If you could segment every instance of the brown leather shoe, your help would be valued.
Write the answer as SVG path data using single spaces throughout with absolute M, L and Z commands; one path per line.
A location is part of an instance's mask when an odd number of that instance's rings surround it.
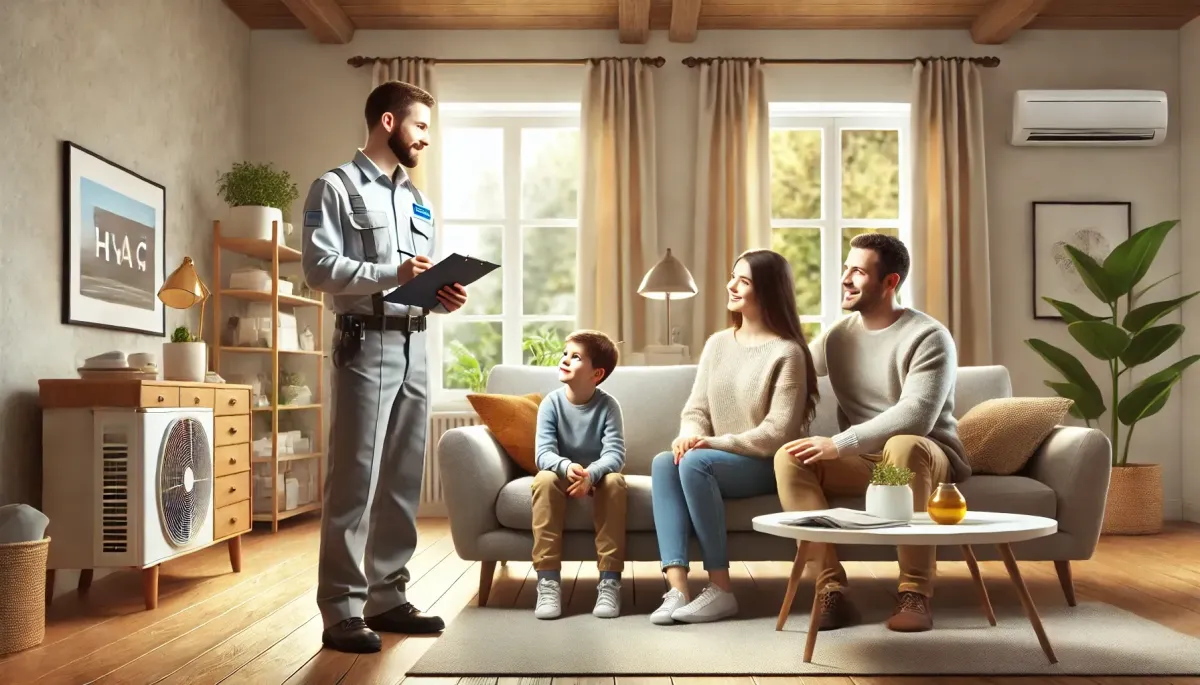
M 839 590 L 828 590 L 821 593 L 819 609 L 821 613 L 818 626 L 819 631 L 833 630 L 857 623 L 860 619 L 859 614 L 851 601 Z
M 932 628 L 932 617 L 929 598 L 918 593 L 906 591 L 900 593 L 895 613 L 891 616 L 887 623 L 887 627 L 891 630 L 899 632 L 918 632 L 927 631 Z

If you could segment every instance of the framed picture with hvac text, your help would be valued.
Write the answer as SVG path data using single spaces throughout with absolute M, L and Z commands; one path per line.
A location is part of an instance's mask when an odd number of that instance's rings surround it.
M 165 307 L 156 295 L 163 282 L 165 267 L 165 187 L 69 141 L 63 141 L 63 284 L 62 323 L 165 336 Z
M 1070 245 L 1102 263 L 1112 250 L 1132 235 L 1131 202 L 1061 202 L 1032 202 L 1033 276 L 1033 306 L 1035 319 L 1063 319 L 1057 309 L 1043 298 L 1048 298 L 1073 304 L 1094 315 L 1111 316 L 1110 308 L 1086 287 L 1065 247 Z

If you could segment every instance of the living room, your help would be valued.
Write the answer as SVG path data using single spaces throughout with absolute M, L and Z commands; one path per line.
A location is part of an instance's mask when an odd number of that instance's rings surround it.
M 811 662 L 803 658 L 813 583 L 801 581 L 785 631 L 773 630 L 792 570 L 791 555 L 737 559 L 730 573 L 748 618 L 740 636 L 691 625 L 669 637 L 610 628 L 589 616 L 599 577 L 595 562 L 564 560 L 564 620 L 538 623 L 533 617 L 536 577 L 529 559 L 487 558 L 454 527 L 453 495 L 436 448 L 442 433 L 476 436 L 485 429 L 466 395 L 535 391 L 502 371 L 488 388 L 482 373 L 493 365 L 555 364 L 566 331 L 597 326 L 623 344 L 612 387 L 628 393 L 627 422 L 646 412 L 637 387 L 651 378 L 682 388 L 706 338 L 721 326 L 730 258 L 747 247 L 776 247 L 792 261 L 805 333 L 811 337 L 837 321 L 844 242 L 860 229 L 896 232 L 913 252 L 913 272 L 900 297 L 938 315 L 959 341 L 962 366 L 1003 366 L 1013 398 L 1052 398 L 1063 376 L 1026 341 L 1041 339 L 1079 358 L 1111 406 L 1111 365 L 1089 354 L 1044 296 L 1077 302 L 1090 294 L 1056 242 L 1076 210 L 1102 222 L 1106 249 L 1149 227 L 1176 220 L 1139 284 L 1152 303 L 1200 291 L 1200 242 L 1188 229 L 1200 216 L 1200 76 L 1200 2 L 977 0 L 754 3 L 725 0 L 584 0 L 543 4 L 476 0 L 143 0 L 115 3 L 19 0 L 0 9 L 8 163 L 1 174 L 13 193 L 0 214 L 1 301 L 0 504 L 40 508 L 75 497 L 46 475 L 71 469 L 60 423 L 46 423 L 52 403 L 78 408 L 89 360 L 113 351 L 168 365 L 177 327 L 196 332 L 210 371 L 235 385 L 251 365 L 275 377 L 246 389 L 254 464 L 254 522 L 242 534 L 153 566 L 47 563 L 46 605 L 0 664 L 18 682 L 427 682 L 548 680 L 602 682 L 890 682 L 904 674 L 977 683 L 1024 675 L 1067 679 L 1200 677 L 1200 666 L 1177 668 L 1167 651 L 1197 646 L 1200 515 L 1196 371 L 1181 374 L 1158 412 L 1120 430 L 1115 459 L 1158 466 L 1148 484 L 1106 502 L 1142 534 L 1102 533 L 1088 557 L 1070 561 L 1071 602 L 1052 557 L 1012 547 L 1057 659 L 1048 660 L 1000 555 L 980 545 L 978 563 L 998 625 L 988 637 L 971 568 L 954 560 L 939 564 L 934 630 L 922 635 L 820 633 Z M 431 420 L 410 600 L 448 623 L 442 638 L 384 635 L 380 653 L 354 655 L 323 649 L 316 597 L 325 442 L 330 434 L 333 318 L 327 304 L 295 313 L 299 345 L 280 354 L 229 351 L 233 259 L 215 235 L 237 224 L 219 180 L 242 162 L 271 165 L 297 186 L 279 239 L 299 253 L 308 186 L 364 146 L 363 102 L 379 78 L 397 78 L 401 67 L 436 97 L 432 144 L 413 176 L 442 222 L 437 255 L 461 251 L 502 265 L 472 286 L 469 310 L 430 319 L 428 358 Z M 84 160 L 104 178 L 137 178 L 159 203 L 159 278 L 194 275 L 213 296 L 195 306 L 163 306 L 127 331 L 106 310 L 77 307 L 79 268 L 69 258 L 73 176 Z M 1148 91 L 1165 98 L 1165 133 L 1151 145 L 1014 145 L 1015 108 L 1034 90 L 1094 98 Z M 743 192 L 771 195 L 771 221 L 725 221 L 747 203 L 721 175 L 756 164 L 735 152 L 749 135 L 700 97 L 721 91 L 716 58 L 762 58 L 762 64 L 741 63 L 768 104 L 767 156 Z M 605 667 L 482 648 L 499 619 L 518 636 L 558 630 L 601 656 L 625 642 L 637 656 Z M 938 91 L 917 58 L 931 58 L 974 90 L 929 96 L 960 103 L 938 179 L 935 137 L 912 129 L 918 94 Z M 656 556 L 648 552 L 627 564 L 623 612 L 643 631 L 664 590 Z M 630 155 L 585 149 L 588 91 L 614 101 Z M 637 293 L 641 281 L 670 250 L 695 281 L 695 297 L 663 302 Z M 895 587 L 896 561 L 847 558 L 848 574 L 886 613 Z M 1199 352 L 1195 335 L 1178 335 L 1120 380 L 1119 400 L 1150 376 Z M 256 404 L 275 385 L 304 387 L 313 397 L 286 410 Z M 620 58 L 635 89 L 616 88 L 592 58 Z M 1155 324 L 1200 324 L 1195 300 L 1169 311 Z M 1066 415 L 1062 425 L 1112 434 L 1111 412 L 1088 421 Z M 713 650 L 709 664 L 656 656 L 664 650 Z M 588 515 L 567 548 L 593 554 Z M 1063 483 L 1103 479 L 1108 471 L 1053 473 Z M 464 642 L 499 666 L 489 671 L 455 646 Z M 309 448 L 268 446 L 294 431 Z M 786 657 L 770 657 L 772 638 L 795 647 Z M 518 206 L 560 206 L 527 220 Z M 618 242 L 638 258 L 607 260 Z M 1052 504 L 1064 532 L 1066 496 Z M 262 489 L 276 513 L 258 514 Z M 1065 275 L 1056 292 L 1042 272 Z M 658 409 L 672 424 L 681 405 Z M 321 300 L 299 289 L 289 301 Z M 926 150 L 921 175 L 912 149 Z M 866 211 L 845 210 L 852 196 Z

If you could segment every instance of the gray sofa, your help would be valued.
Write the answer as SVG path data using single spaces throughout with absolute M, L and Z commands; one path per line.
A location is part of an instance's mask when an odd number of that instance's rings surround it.
M 959 486 L 972 510 L 1033 514 L 1057 519 L 1057 534 L 1011 546 L 1018 560 L 1054 562 L 1068 603 L 1075 605 L 1069 561 L 1090 559 L 1098 540 L 1110 474 L 1110 441 L 1100 430 L 1060 425 L 1050 434 L 1022 472 L 1011 476 L 974 475 Z M 484 425 L 455 428 L 444 434 L 436 449 L 455 551 L 464 560 L 481 561 L 479 605 L 486 604 L 497 562 L 531 559 L 531 479 L 505 453 Z M 649 468 L 654 455 L 668 448 L 678 431 L 679 415 L 692 386 L 696 366 L 621 367 L 601 386 L 622 405 L 627 453 L 626 476 L 628 485 L 627 560 L 659 560 L 652 513 Z M 796 542 L 753 531 L 752 517 L 783 510 L 776 495 L 726 502 L 729 558 L 742 561 L 793 560 Z M 960 367 L 955 394 L 955 414 L 959 417 L 985 399 L 1011 396 L 1010 378 L 1005 366 Z M 548 393 L 559 386 L 555 367 L 498 366 L 491 373 L 487 392 L 503 394 Z M 563 559 L 582 561 L 595 559 L 594 534 L 590 499 L 568 499 Z M 821 398 L 812 434 L 830 436 L 837 432 L 836 405 L 827 379 L 821 378 Z M 895 561 L 895 548 L 882 546 L 838 547 L 841 558 L 848 561 Z M 958 547 L 939 547 L 938 560 L 962 560 Z M 833 499 L 831 506 L 864 507 L 864 497 Z M 974 551 L 980 560 L 999 560 L 997 549 L 989 546 Z M 690 558 L 700 559 L 699 550 L 693 538 Z

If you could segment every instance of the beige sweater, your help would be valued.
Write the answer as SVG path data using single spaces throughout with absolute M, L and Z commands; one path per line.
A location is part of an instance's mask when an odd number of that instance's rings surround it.
M 792 341 L 780 339 L 750 347 L 739 344 L 731 328 L 714 334 L 708 339 L 702 351 L 692 391 L 681 416 L 680 436 L 704 436 L 711 448 L 747 456 L 770 458 L 787 442 L 802 437 L 803 407 L 807 385 L 805 360 L 800 345 Z
M 832 438 L 843 456 L 880 453 L 889 438 L 899 435 L 927 436 L 940 445 L 950 461 L 954 481 L 960 482 L 970 476 L 971 469 L 964 457 L 965 451 L 957 434 L 957 422 L 953 415 L 957 362 L 955 342 L 947 329 L 932 316 L 908 308 L 891 326 L 881 330 L 866 330 L 858 313 L 844 316 L 810 345 L 817 376 L 828 376 L 838 407 L 837 414 L 841 431 Z

